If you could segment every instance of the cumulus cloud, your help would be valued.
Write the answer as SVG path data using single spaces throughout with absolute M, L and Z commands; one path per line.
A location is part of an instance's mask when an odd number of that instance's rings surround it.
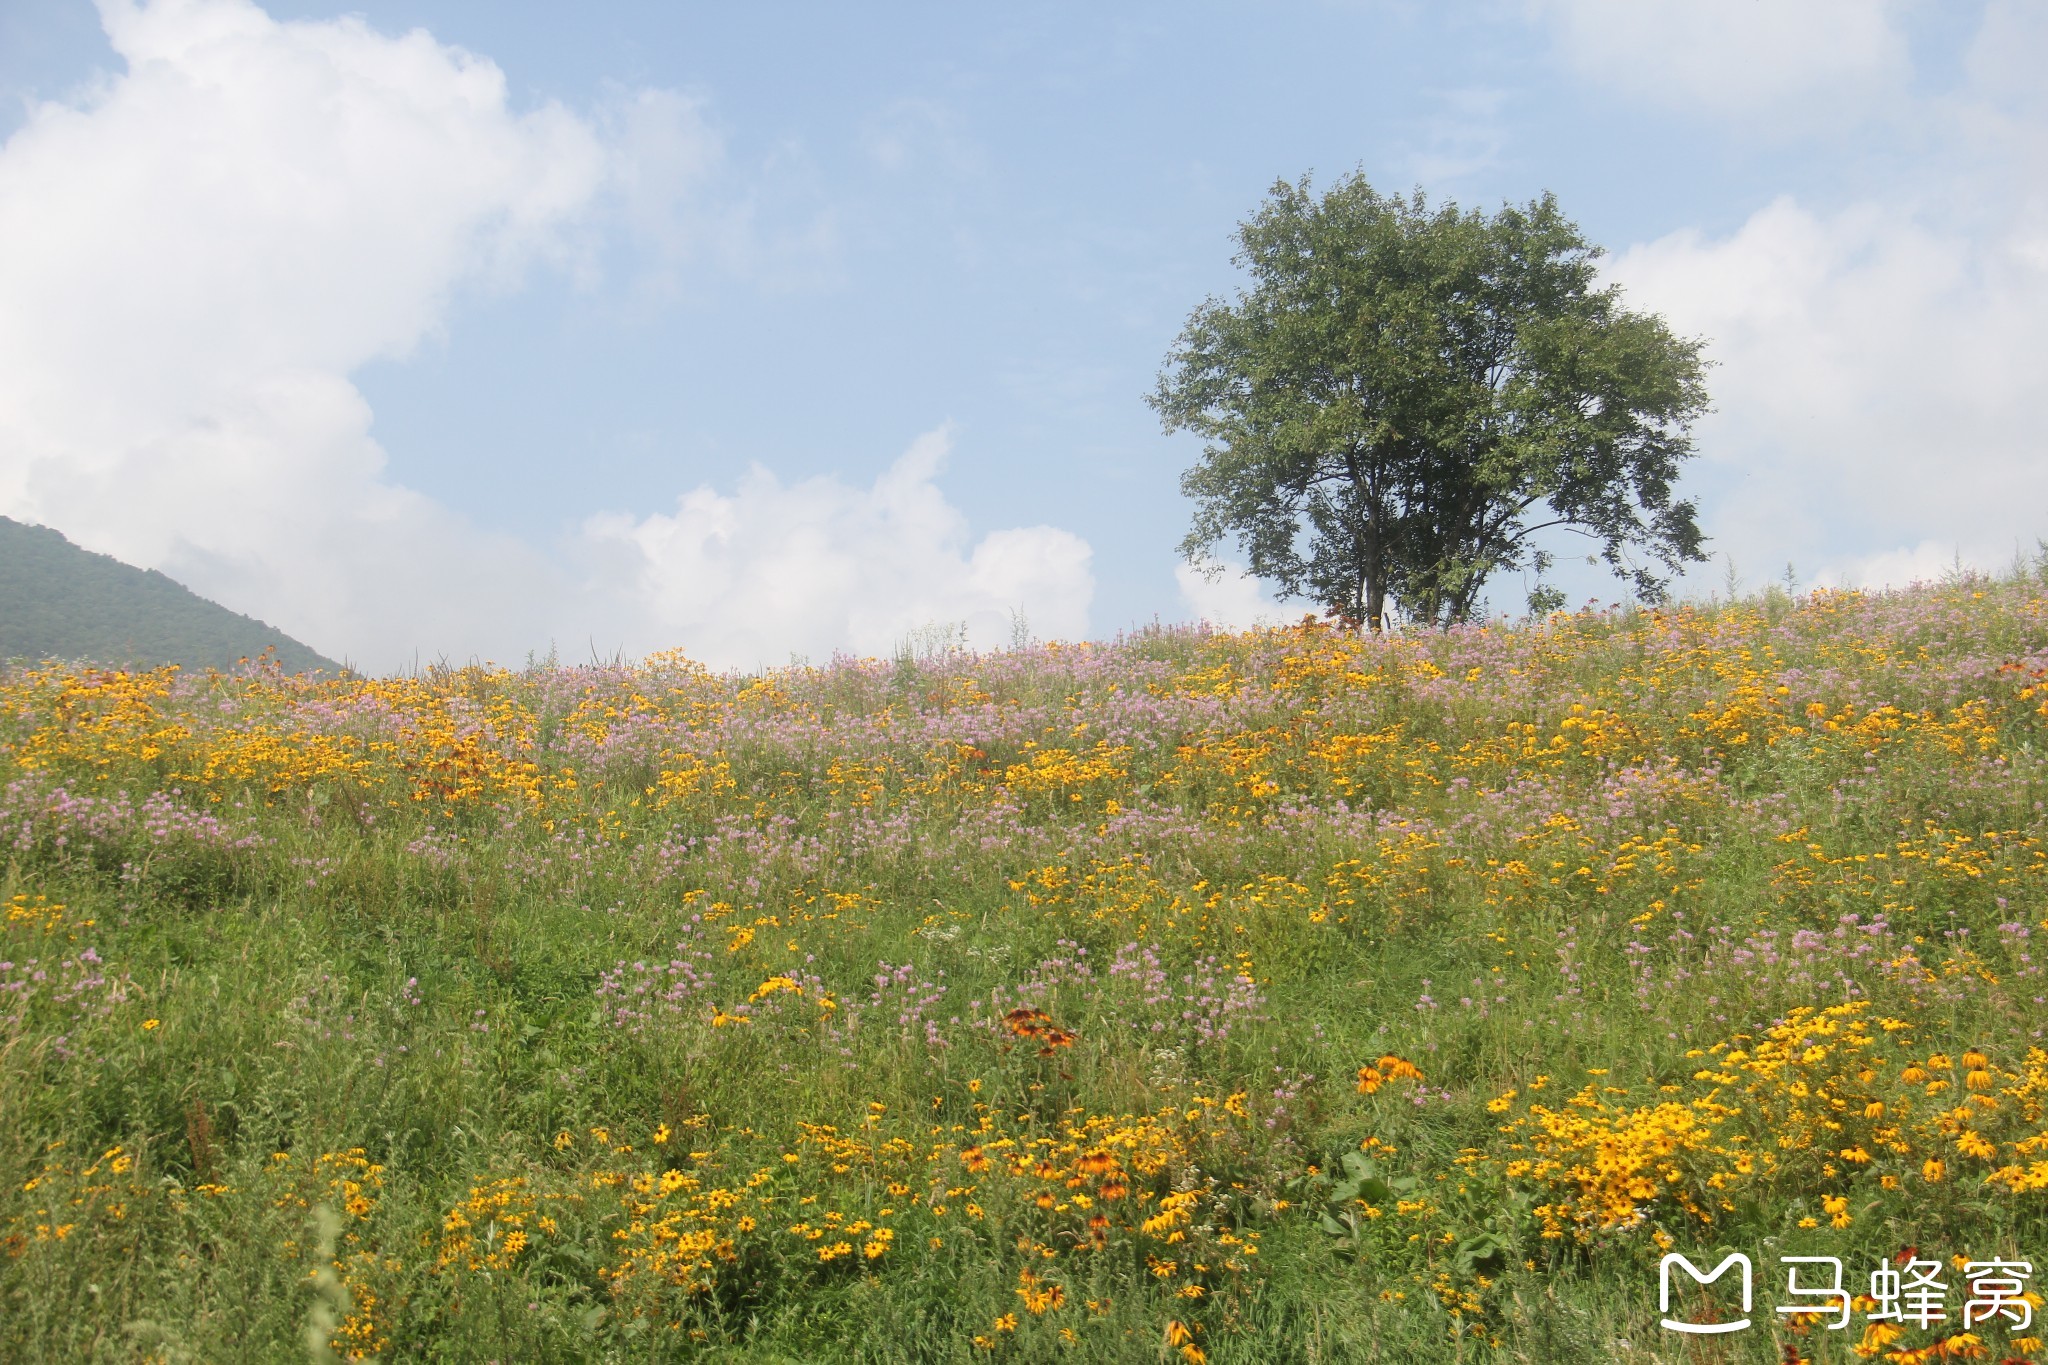
M 1808 580 L 1892 584 L 1939 573 L 1957 560 L 1991 568 L 2048 532 L 2048 475 L 2038 413 L 2039 376 L 2047 371 L 2048 233 L 2042 228 L 2048 132 L 2037 82 L 2020 75 L 2048 65 L 2048 25 L 2025 5 L 1995 3 L 1987 9 L 1956 86 L 1901 106 L 1932 149 L 1930 157 L 1842 202 L 1817 203 L 1786 194 L 1758 207 L 1737 230 L 1719 237 L 1687 229 L 1629 249 L 1609 264 L 1633 304 L 1663 313 L 1680 332 L 1708 338 L 1716 412 L 1700 429 L 1705 523 L 1720 550 L 1751 571 L 1794 560 Z M 1805 14 L 1801 6 L 1726 7 L 1745 16 Z M 1858 38 L 1851 48 L 1875 53 L 1881 45 Z
M 1859 588 L 1873 588 L 1937 582 L 1961 567 L 1981 567 L 1964 564 L 1957 546 L 1924 541 L 1916 545 L 1870 555 L 1850 558 L 1826 567 L 1816 579 L 1816 586 Z
M 375 670 L 445 655 L 519 659 L 527 650 L 604 634 L 645 647 L 680 645 L 722 664 L 788 649 L 868 644 L 872 622 L 918 613 L 972 617 L 1013 596 L 1057 630 L 1085 630 L 1086 546 L 1047 529 L 999 533 L 966 550 L 964 527 L 936 491 L 930 442 L 863 496 L 816 482 L 785 490 L 761 473 L 731 498 L 698 489 L 670 517 L 601 519 L 565 546 L 538 547 L 478 530 L 455 511 L 391 480 L 353 371 L 378 358 L 402 358 L 445 325 L 452 300 L 465 289 L 514 287 L 537 264 L 590 271 L 602 221 L 666 247 L 651 254 L 659 273 L 680 269 L 692 223 L 689 194 L 717 167 L 721 147 L 696 102 L 665 92 L 631 93 L 589 118 L 552 103 L 517 111 L 496 65 L 417 30 L 394 38 L 356 19 L 278 23 L 248 0 L 102 0 L 102 22 L 124 68 L 75 101 L 40 104 L 0 149 L 0 513 L 53 525 L 87 546 L 172 574 L 201 592 Z M 843 561 L 882 526 L 894 537 L 896 572 L 848 580 Z M 814 548 L 834 609 L 805 594 L 798 568 Z M 786 517 L 800 549 L 777 541 L 776 517 Z
M 966 520 L 934 483 L 950 451 L 950 433 L 943 429 L 922 436 L 867 489 L 824 476 L 786 486 L 757 466 L 731 495 L 703 486 L 679 497 L 674 512 L 640 517 L 618 514 L 591 518 L 584 529 L 595 584 L 627 584 L 616 629 L 627 653 L 644 652 L 666 640 L 689 640 L 697 656 L 739 666 L 781 662 L 792 652 L 821 657 L 837 648 L 878 655 L 924 625 L 965 622 L 970 644 L 986 648 L 1008 643 L 1017 613 L 1041 636 L 1072 638 L 1085 634 L 1092 587 L 1089 545 L 1066 531 L 1044 526 L 993 532 L 972 543 Z
M 1286 619 L 1287 613 L 1268 598 L 1259 579 L 1251 575 L 1240 565 L 1223 561 L 1213 574 L 1185 563 L 1176 566 L 1175 576 L 1183 606 L 1191 618 L 1219 629 L 1241 630 Z
M 470 282 L 507 283 L 531 260 L 570 250 L 564 230 L 604 182 L 607 155 L 587 124 L 555 104 L 514 114 L 496 66 L 417 32 L 392 39 L 355 20 L 283 25 L 239 0 L 106 1 L 106 33 L 127 68 L 79 103 L 38 106 L 0 152 L 0 511 L 57 526 L 84 544 L 166 572 L 332 651 L 389 665 L 441 646 L 506 652 L 522 643 L 519 617 L 552 586 L 538 555 L 476 531 L 447 509 L 386 480 L 367 405 L 346 376 L 368 360 L 403 355 L 441 324 L 451 291 Z
M 1901 5 L 1864 0 L 1803 0 L 1799 3 L 1729 3 L 1725 0 L 1535 0 L 1530 8 L 1553 27 L 1561 54 L 1583 74 L 1655 102 L 1749 119 L 1780 115 L 1788 105 L 1803 105 L 1808 112 L 1855 112 L 1902 88 L 1910 74 L 1909 47 L 1894 18 Z
M 1824 213 L 1786 198 L 1758 210 L 1735 234 L 1716 239 L 1685 231 L 1625 252 L 1611 269 L 1635 303 L 1664 313 L 1680 330 L 1709 337 L 1718 413 L 1703 425 L 1700 442 L 1723 490 L 1707 507 L 1719 548 L 1751 563 L 1798 557 L 1843 576 L 1884 582 L 1926 560 L 1922 541 L 1981 565 L 2004 561 L 2016 542 L 2047 534 L 2048 476 L 2038 412 L 2038 376 L 2048 372 L 2048 342 L 2037 322 L 2048 307 L 2048 254 L 2019 213 L 1981 236 L 1899 200 L 1867 202 Z

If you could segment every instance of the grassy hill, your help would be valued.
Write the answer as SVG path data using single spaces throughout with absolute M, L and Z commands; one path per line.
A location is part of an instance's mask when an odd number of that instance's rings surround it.
M 311 1359 L 815 1362 L 1790 1362 L 2030 1360 L 2046 1334 L 2020 1324 L 2024 1279 L 1992 1314 L 1991 1260 L 2040 1266 L 2048 1241 L 2048 977 L 2031 941 L 2048 923 L 2048 573 L 1885 594 L 1828 593 L 1367 640 L 1311 625 L 1230 635 L 1163 629 L 1120 642 L 717 675 L 683 662 L 328 680 L 0 674 L 0 1360 L 286 1360 Z M 1707 1271 L 1740 1252 L 1754 1268 L 1751 1311 L 1735 1274 L 1658 1299 L 1667 1250 Z M 1884 1271 L 1942 1291 L 1905 1300 L 1863 1296 Z M 1668 1330 L 1661 1318 L 1747 1327 L 1707 1339 Z
M 85 660 L 108 665 L 180 665 L 186 668 L 227 668 L 270 647 L 286 671 L 339 670 L 339 665 L 270 626 L 204 599 L 157 571 L 140 569 L 73 545 L 57 531 L 0 517 L 0 660 Z

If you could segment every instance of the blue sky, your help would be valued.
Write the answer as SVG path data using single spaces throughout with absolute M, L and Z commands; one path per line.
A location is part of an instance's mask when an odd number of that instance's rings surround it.
M 978 644 L 1003 643 L 1017 608 L 1039 635 L 1102 635 L 1155 618 L 1240 622 L 1273 608 L 1247 582 L 1204 585 L 1175 572 L 1192 439 L 1163 436 L 1142 398 L 1190 308 L 1235 286 L 1229 234 L 1276 178 L 1347 174 L 1488 207 L 1554 190 L 1637 303 L 1710 340 L 1716 400 L 1689 483 L 1713 541 L 1751 585 L 1794 566 L 1803 582 L 1903 582 L 1954 561 L 1997 564 L 2048 531 L 2048 474 L 2029 405 L 2048 357 L 2043 105 L 2030 72 L 2048 63 L 2048 27 L 2031 4 L 1628 3 L 904 6 L 608 4 L 576 14 L 538 4 L 11 0 L 0 12 L 0 329 L 0 513 L 44 522 L 377 669 L 426 658 L 684 649 L 721 667 L 886 649 L 921 622 L 966 619 Z M 1571 571 L 1574 596 L 1614 596 L 1607 579 Z M 1500 583 L 1495 606 L 1518 609 L 1521 581 Z

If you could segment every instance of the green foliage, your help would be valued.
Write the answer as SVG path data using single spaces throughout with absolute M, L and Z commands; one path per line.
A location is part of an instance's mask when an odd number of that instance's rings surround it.
M 1304 1190 L 1320 1204 L 1319 1227 L 1334 1239 L 1341 1253 L 1354 1257 L 1367 1250 L 1369 1221 L 1360 1212 L 1360 1207 L 1388 1208 L 1398 1199 L 1413 1196 L 1421 1181 L 1414 1175 L 1388 1175 L 1375 1159 L 1357 1150 L 1347 1149 L 1330 1155 L 1329 1166 L 1303 1181 Z
M 338 673 L 339 665 L 271 627 L 207 601 L 155 570 L 146 571 L 74 546 L 57 531 L 0 517 L 0 660 L 83 660 L 102 664 L 226 669 L 271 649 L 286 671 L 324 670 Z
M 2048 1182 L 2017 1142 L 2048 1127 L 2038 938 L 2048 909 L 2048 610 L 2033 570 L 1895 595 L 1809 594 L 1371 640 L 1313 625 L 1234 636 L 1152 630 L 1125 644 L 980 655 L 952 649 L 739 679 L 673 666 L 444 670 L 407 680 L 192 679 L 170 689 L 93 672 L 0 674 L 0 1360 L 853 1361 L 864 1362 L 1681 1361 L 1691 1348 L 1658 1325 L 1659 1237 L 1705 1264 L 1732 1248 L 1757 1258 L 1757 1325 L 1699 1360 L 1848 1364 L 1861 1338 L 1783 1322 L 1777 1255 L 1840 1255 L 1852 1279 L 1899 1254 L 2029 1257 L 2048 1242 Z M 1785 1054 L 1798 1086 L 1769 1084 L 1757 1039 L 1795 1012 L 1863 1004 L 1893 1146 L 1876 1141 L 1850 1054 Z M 645 1268 L 662 1215 L 688 1206 L 732 1246 L 703 1281 Z M 1114 1204 L 1081 1162 L 1161 1160 Z M 1658 1151 L 1665 1103 L 1694 1114 L 1701 1143 Z M 1941 1120 L 1967 1104 L 1996 1158 L 1973 1157 Z M 826 1261 L 796 1227 L 836 1219 L 854 1250 Z M 1192 1198 L 1186 1222 L 1141 1234 L 1169 1195 Z M 2025 1354 L 2016 1330 L 1990 1327 L 1987 1360 Z M 1938 1081 L 1899 1074 L 1938 1051 L 1960 1064 Z M 1098 1249 L 1082 1220 L 1107 1207 L 1123 1221 Z M 660 784 L 717 759 L 730 783 Z M 1726 1193 L 1703 1224 L 1675 1196 Z M 365 770 L 321 759 L 352 736 Z M 1743 1123 L 1755 1173 L 1730 1167 Z M 1571 1217 L 1609 1195 L 1627 1214 Z M 1917 1351 L 1960 1325 L 1896 1341 Z
M 1658 601 L 1667 583 L 1636 552 L 1673 571 L 1704 556 L 1691 502 L 1674 500 L 1672 485 L 1691 449 L 1687 428 L 1707 407 L 1699 342 L 1675 338 L 1661 319 L 1624 308 L 1618 287 L 1595 288 L 1594 248 L 1548 197 L 1492 215 L 1377 193 L 1356 173 L 1315 199 L 1308 182 L 1280 182 L 1238 233 L 1237 261 L 1253 279 L 1231 304 L 1210 299 L 1193 312 L 1149 400 L 1168 430 L 1191 430 L 1205 439 L 1203 458 L 1182 480 L 1198 510 L 1181 550 L 1197 565 L 1233 535 L 1259 578 L 1379 630 L 1390 604 L 1420 623 L 1466 620 L 1487 580 L 1502 569 L 1544 566 L 1532 537 L 1562 526 L 1596 540 L 1600 557 L 1644 600 Z M 1551 591 L 1538 587 L 1532 611 L 1556 606 Z

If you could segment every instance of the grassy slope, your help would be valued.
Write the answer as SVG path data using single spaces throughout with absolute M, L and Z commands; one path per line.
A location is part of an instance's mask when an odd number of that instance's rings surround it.
M 0 983 L 0 1357 L 273 1361 L 329 1347 L 411 1360 L 1714 1360 L 1847 1359 L 1864 1330 L 1785 1336 L 1776 1254 L 1839 1254 L 1855 1277 L 1908 1244 L 1940 1257 L 2042 1250 L 2043 986 L 2029 946 L 2048 898 L 2041 748 L 2048 735 L 2048 589 L 2030 580 L 1554 622 L 1380 643 L 1309 631 L 1150 635 L 1121 644 L 718 678 L 684 666 L 453 674 L 395 683 L 14 677 L 0 713 L 7 920 Z M 1664 1245 L 1759 1258 L 1758 1327 L 1702 1346 L 1657 1327 L 1654 1266 Z
M 340 671 L 337 664 L 262 622 L 232 612 L 198 596 L 159 572 L 142 570 L 72 545 L 57 531 L 0 517 L 0 660 L 84 659 L 102 663 L 227 668 L 272 648 L 285 669 Z

